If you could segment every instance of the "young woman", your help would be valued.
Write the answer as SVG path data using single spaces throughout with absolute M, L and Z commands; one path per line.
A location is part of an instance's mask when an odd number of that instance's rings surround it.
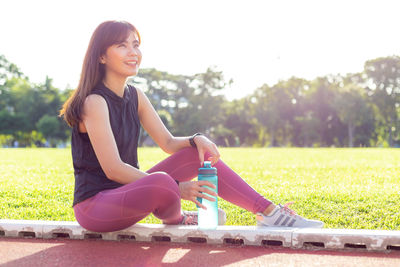
M 207 158 L 218 171 L 218 196 L 257 215 L 258 224 L 268 226 L 303 227 L 323 227 L 323 222 L 308 220 L 297 215 L 286 206 L 276 206 L 259 194 L 221 160 L 216 145 L 202 134 L 196 134 L 190 137 L 174 137 L 163 124 L 145 94 L 139 89 L 125 83 L 127 78 L 138 73 L 142 57 L 139 47 L 141 42 L 139 33 L 133 25 L 124 21 L 107 21 L 100 24 L 92 35 L 84 60 L 78 87 L 64 104 L 60 114 L 73 129 L 71 139 L 75 184 L 73 208 L 77 220 L 81 226 L 91 231 L 104 232 L 121 230 L 136 223 L 152 213 L 166 224 L 197 224 L 196 212 L 181 212 L 181 199 L 192 201 L 202 208 L 202 204 L 197 201 L 197 197 L 214 200 L 205 194 L 216 196 L 216 194 L 203 186 L 214 187 L 211 183 L 204 181 L 191 181 L 197 174 L 198 169 Z M 172 155 L 145 172 L 138 168 L 137 149 L 140 125 L 145 129 L 162 150 Z

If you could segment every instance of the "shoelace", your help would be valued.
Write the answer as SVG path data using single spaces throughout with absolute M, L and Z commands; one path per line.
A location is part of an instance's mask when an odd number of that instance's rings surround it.
M 293 216 L 297 214 L 293 211 L 293 210 L 288 207 L 294 203 L 295 202 L 289 202 L 285 204 L 284 204 L 283 208 L 282 206 L 284 212 L 287 213 L 288 213 Z

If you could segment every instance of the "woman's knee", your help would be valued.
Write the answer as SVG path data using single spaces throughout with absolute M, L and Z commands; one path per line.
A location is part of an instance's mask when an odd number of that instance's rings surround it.
M 152 200 L 157 208 L 164 207 L 160 209 L 165 211 L 165 205 L 168 207 L 167 210 L 174 207 L 174 203 L 179 206 L 180 204 L 180 192 L 179 187 L 175 181 L 171 176 L 164 172 L 157 172 L 150 174 L 147 178 L 152 180 L 148 181 L 153 185 L 149 188 L 148 195 Z M 154 211 L 159 215 L 157 211 L 153 210 Z
M 165 185 L 163 186 L 178 188 L 178 186 L 174 179 L 168 174 L 165 172 L 163 172 L 159 171 L 161 172 L 156 172 L 152 173 L 144 179 L 151 179 L 152 183 L 156 185 Z

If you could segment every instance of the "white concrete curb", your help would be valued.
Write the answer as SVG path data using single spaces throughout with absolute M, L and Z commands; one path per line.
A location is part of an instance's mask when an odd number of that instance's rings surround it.
M 91 232 L 80 226 L 77 222 L 59 221 L 10 220 L 0 219 L 0 237 L 29 237 L 49 239 L 54 238 L 89 239 L 116 240 L 145 241 L 157 241 L 187 243 L 228 244 L 241 245 L 264 246 L 277 246 L 297 248 L 302 248 L 306 247 L 332 249 L 363 249 L 373 251 L 400 250 L 400 231 L 370 230 L 332 229 L 320 229 L 310 228 L 306 229 L 277 227 L 239 226 L 218 226 L 216 230 L 199 230 L 197 226 L 187 226 L 152 224 L 138 224 L 121 231 L 102 233 Z

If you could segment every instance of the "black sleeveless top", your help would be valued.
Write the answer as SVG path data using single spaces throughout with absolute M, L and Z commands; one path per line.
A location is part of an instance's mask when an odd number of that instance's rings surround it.
M 94 87 L 90 94 L 98 94 L 104 98 L 108 106 L 110 123 L 120 156 L 122 161 L 134 167 L 139 168 L 138 164 L 137 151 L 140 128 L 140 123 L 138 115 L 138 98 L 135 86 L 128 85 L 125 87 L 124 94 L 122 98 L 109 89 L 101 82 Z M 87 133 L 83 133 L 79 132 L 79 125 L 75 125 L 72 130 L 71 143 L 72 158 L 74 170 L 75 181 L 75 185 L 73 206 L 82 201 L 93 196 L 99 192 L 108 189 L 113 189 L 123 185 L 107 178 L 99 163 Z

